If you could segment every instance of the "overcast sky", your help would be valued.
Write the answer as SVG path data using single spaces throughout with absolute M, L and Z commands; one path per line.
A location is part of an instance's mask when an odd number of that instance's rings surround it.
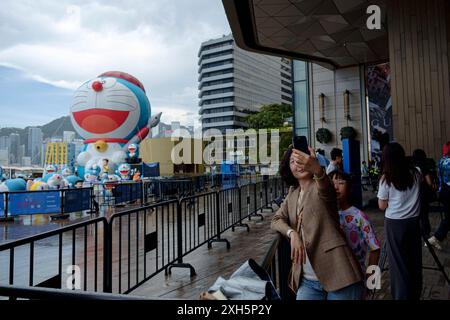
M 69 115 L 70 97 L 74 90 L 83 82 L 109 70 L 119 70 L 132 74 L 144 84 L 154 112 L 163 111 L 162 121 L 168 123 L 175 119 L 186 125 L 193 125 L 198 118 L 197 55 L 201 42 L 230 33 L 229 27 L 221 0 L 100 0 L 96 1 L 44 0 L 0 0 L 0 127 L 15 126 L 41 125 L 63 115 Z

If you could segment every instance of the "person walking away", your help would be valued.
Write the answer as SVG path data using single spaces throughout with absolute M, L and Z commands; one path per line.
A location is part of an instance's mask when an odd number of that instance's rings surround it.
M 336 194 L 329 178 L 319 163 L 312 148 L 309 155 L 295 149 L 289 148 L 283 158 L 280 169 L 280 173 L 284 180 L 290 187 L 289 193 L 272 219 L 271 228 L 279 232 L 290 240 L 292 265 L 289 277 L 289 286 L 296 294 L 298 300 L 354 300 L 361 299 L 364 290 L 362 273 L 359 264 L 345 240 L 345 236 L 340 227 L 337 207 Z
M 382 174 L 379 185 L 378 196 L 379 209 L 385 210 L 385 232 L 387 253 L 389 265 L 391 293 L 394 300 L 418 300 L 421 294 L 422 286 L 422 245 L 419 219 L 420 207 L 420 185 L 422 177 L 419 169 L 413 166 L 411 162 L 407 160 L 403 147 L 399 143 L 391 142 L 384 147 L 382 155 Z
M 424 150 L 420 149 L 417 149 L 413 151 L 412 159 L 414 166 L 419 168 L 422 174 L 423 178 L 420 187 L 420 217 L 421 231 L 423 236 L 428 239 L 430 235 L 431 228 L 428 215 L 430 207 L 429 203 L 433 201 L 435 192 L 433 189 L 433 176 L 431 171 L 427 163 L 427 156 Z
M 338 148 L 333 148 L 330 153 L 331 158 L 332 160 L 328 166 L 326 172 L 327 175 L 333 171 L 338 170 L 342 170 L 342 165 L 343 159 L 342 154 L 342 150 Z
M 438 164 L 439 189 L 438 191 L 439 195 L 439 199 L 443 205 L 444 209 L 444 213 L 443 218 L 440 223 L 436 231 L 432 237 L 428 240 L 430 244 L 439 249 L 442 249 L 440 242 L 442 242 L 446 237 L 450 229 L 450 140 L 447 143 L 443 145 L 443 155 Z

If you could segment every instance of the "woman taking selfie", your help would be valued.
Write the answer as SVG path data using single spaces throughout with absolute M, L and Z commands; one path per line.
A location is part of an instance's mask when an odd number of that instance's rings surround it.
M 297 300 L 352 300 L 361 299 L 364 288 L 362 280 L 363 278 L 360 266 L 346 242 L 345 237 L 340 228 L 335 189 L 328 177 L 316 158 L 314 149 L 310 148 L 310 155 L 289 147 L 283 158 L 280 169 L 281 176 L 290 187 L 288 195 L 273 218 L 271 227 L 290 239 L 291 249 L 292 268 L 289 277 L 290 288 L 297 294 Z
M 413 166 L 406 158 L 404 149 L 397 143 L 389 143 L 384 147 L 382 157 L 382 176 L 380 180 L 378 195 L 379 208 L 385 211 L 385 235 L 391 285 L 391 292 L 393 299 L 399 300 L 414 299 L 419 299 L 422 287 L 422 244 L 419 220 L 420 206 L 420 187 L 422 176 L 419 169 Z

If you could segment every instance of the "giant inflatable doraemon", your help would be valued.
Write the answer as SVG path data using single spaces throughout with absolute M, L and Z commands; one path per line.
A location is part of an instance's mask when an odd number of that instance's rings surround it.
M 132 144 L 137 144 L 146 137 L 152 127 L 158 124 L 161 113 L 151 117 L 151 107 L 143 85 L 138 79 L 124 72 L 112 71 L 102 74 L 96 78 L 86 82 L 77 89 L 74 95 L 71 110 L 71 121 L 76 131 L 84 140 L 84 148 L 77 158 L 79 176 L 83 177 L 86 171 L 98 168 L 104 168 L 104 159 L 108 159 L 108 169 L 110 173 L 115 172 L 119 164 L 124 162 L 127 158 L 128 146 Z

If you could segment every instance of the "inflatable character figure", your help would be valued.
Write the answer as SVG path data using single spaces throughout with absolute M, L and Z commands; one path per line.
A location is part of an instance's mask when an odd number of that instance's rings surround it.
M 143 85 L 138 79 L 124 72 L 111 71 L 102 74 L 95 78 L 86 82 L 77 89 L 74 95 L 71 110 L 71 121 L 76 131 L 84 140 L 84 150 L 77 156 L 78 174 L 83 178 L 85 171 L 97 166 L 102 167 L 103 159 L 108 159 L 110 172 L 114 172 L 120 163 L 124 162 L 127 157 L 128 145 L 137 144 L 147 136 L 151 128 L 159 123 L 161 112 L 151 117 L 151 107 Z
M 56 173 L 47 180 L 47 184 L 49 189 L 60 189 L 65 187 L 65 185 L 63 177 L 61 174 Z
M 27 186 L 27 184 L 25 180 L 21 178 L 17 178 L 13 179 L 9 179 L 5 181 L 0 184 L 0 192 L 6 192 L 21 191 L 25 191 Z
M 26 186 L 26 190 L 29 191 L 46 190 L 48 189 L 48 185 L 43 179 L 39 178 L 32 180 L 28 180 Z
M 66 167 L 61 170 L 61 174 L 63 177 L 64 178 L 65 178 L 72 175 L 72 170 L 68 167 Z
M 121 164 L 120 164 L 118 169 L 118 173 L 120 176 L 121 180 L 130 180 L 130 174 L 131 168 L 129 164 L 127 163 L 123 163 Z
M 45 174 L 53 174 L 57 172 L 57 170 L 56 166 L 55 166 L 51 164 L 49 166 L 48 164 L 46 168 L 45 169 Z
M 141 179 L 141 174 L 139 170 L 136 170 L 133 175 L 133 176 L 132 180 L 135 181 L 140 181 Z

